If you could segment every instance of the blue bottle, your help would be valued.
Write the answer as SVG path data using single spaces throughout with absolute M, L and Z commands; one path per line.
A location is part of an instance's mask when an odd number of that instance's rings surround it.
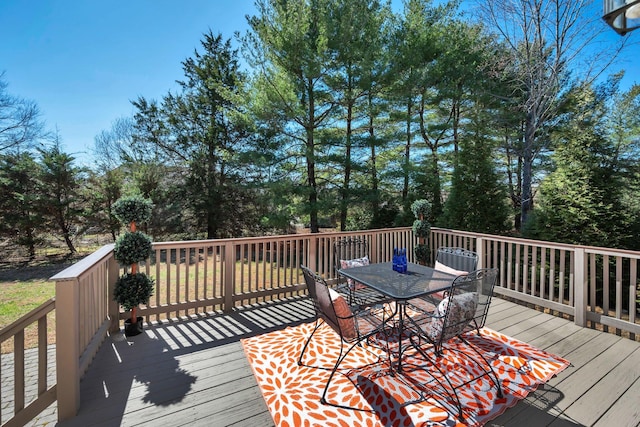
M 406 252 L 406 248 L 402 248 L 400 251 L 399 271 L 399 272 L 403 274 L 407 272 L 407 263 Z
M 393 252 L 392 267 L 394 271 L 400 271 L 400 257 L 398 248 L 394 248 Z

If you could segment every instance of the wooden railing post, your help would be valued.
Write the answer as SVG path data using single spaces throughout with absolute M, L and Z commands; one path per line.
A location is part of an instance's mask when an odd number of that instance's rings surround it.
M 233 300 L 235 273 L 235 265 L 236 257 L 234 243 L 230 241 L 224 244 L 224 281 L 223 285 L 224 293 L 224 299 L 223 312 L 231 312 L 234 306 Z
M 64 280 L 56 281 L 56 359 L 57 381 L 58 420 L 62 421 L 76 416 L 80 405 L 80 383 L 79 360 L 80 356 L 79 339 L 79 282 L 77 278 L 72 280 Z
M 370 253 L 371 261 L 372 263 L 376 263 L 378 262 L 379 254 L 380 250 L 379 245 L 378 233 L 374 233 L 371 238 L 370 247 Z
M 475 250 L 478 256 L 478 260 L 477 267 L 475 268 L 479 269 L 484 268 L 485 262 L 485 256 L 484 239 L 480 237 L 475 238 Z
M 313 271 L 317 271 L 318 266 L 317 259 L 317 249 L 319 245 L 319 234 L 315 233 L 310 235 L 308 251 L 308 267 Z M 295 266 L 296 268 L 299 266 Z
M 115 285 L 119 275 L 119 267 L 118 263 L 115 259 L 112 252 L 108 260 L 108 274 L 107 272 L 108 280 L 108 313 L 111 323 L 109 330 L 112 333 L 119 331 L 120 327 L 119 319 L 120 311 L 119 304 L 115 301 L 114 296 Z
M 582 327 L 586 326 L 588 295 L 588 287 L 586 269 L 587 264 L 585 259 L 586 255 L 584 249 L 577 246 L 574 250 L 575 257 L 574 274 L 574 293 L 575 297 L 574 302 L 574 320 L 575 324 Z

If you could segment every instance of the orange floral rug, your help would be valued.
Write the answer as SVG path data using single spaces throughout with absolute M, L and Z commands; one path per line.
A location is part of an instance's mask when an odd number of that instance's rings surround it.
M 340 341 L 336 333 L 326 325 L 321 326 L 312 339 L 305 353 L 304 366 L 298 366 L 297 361 L 306 339 L 313 330 L 314 323 L 307 323 L 242 340 L 243 347 L 276 426 L 281 427 L 314 426 L 447 426 L 465 425 L 481 426 L 502 413 L 569 365 L 568 361 L 487 328 L 483 328 L 480 335 L 469 334 L 465 337 L 490 361 L 502 385 L 503 397 L 497 399 L 496 388 L 487 377 L 469 381 L 463 373 L 476 369 L 464 360 L 457 351 L 446 351 L 436 363 L 445 376 L 458 388 L 457 393 L 463 408 L 463 418 L 459 417 L 453 397 L 442 384 L 447 384 L 443 376 L 436 382 L 438 369 L 411 349 L 403 356 L 404 367 L 401 374 L 392 374 L 387 362 L 379 359 L 380 351 L 372 346 L 356 347 L 349 354 L 332 380 L 327 395 L 329 401 L 344 404 L 355 409 L 344 409 L 320 403 L 320 398 L 332 367 L 340 352 Z M 464 352 L 466 344 L 459 342 L 456 349 Z

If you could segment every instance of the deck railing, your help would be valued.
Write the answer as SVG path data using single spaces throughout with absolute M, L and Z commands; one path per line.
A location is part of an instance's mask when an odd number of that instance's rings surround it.
M 48 370 L 54 364 L 48 353 L 47 336 L 48 316 L 55 308 L 55 299 L 51 299 L 33 310 L 0 331 L 0 345 L 12 339 L 13 354 L 11 359 L 13 368 L 10 372 L 0 372 L 2 383 L 2 398 L 9 397 L 12 388 L 12 405 L 11 409 L 3 400 L 0 410 L 0 424 L 4 426 L 21 426 L 25 424 L 56 400 L 57 390 L 56 384 L 50 384 L 48 380 Z M 34 350 L 25 348 L 25 330 L 32 325 L 37 325 L 38 347 Z M 35 352 L 36 360 L 31 364 L 27 363 L 29 358 L 26 351 Z M 26 384 L 27 372 L 33 372 L 34 383 Z M 11 383 L 4 378 L 13 374 L 13 387 L 8 387 Z M 8 358 L 12 355 L 3 355 L 2 358 Z
M 80 387 L 79 380 L 86 371 L 110 329 L 114 330 L 117 326 L 113 320 L 113 314 L 118 312 L 119 308 L 112 298 L 114 285 L 119 273 L 119 269 L 113 255 L 113 245 L 107 245 L 51 278 L 56 281 L 56 365 L 58 390 L 64 390 L 64 393 L 58 393 L 58 416 L 60 420 L 70 418 L 76 415 L 80 405 Z
M 479 252 L 479 267 L 494 267 L 499 269 L 499 280 L 495 292 L 512 298 L 572 316 L 579 326 L 600 325 L 605 331 L 612 327 L 617 334 L 627 333 L 633 340 L 640 332 L 640 325 L 637 321 L 640 295 L 640 277 L 638 273 L 638 263 L 640 252 L 585 246 L 560 244 L 549 242 L 463 232 L 433 228 L 430 243 L 431 247 L 448 246 L 459 246 Z
M 204 312 L 219 311 L 230 311 L 235 307 L 298 295 L 305 291 L 300 265 L 304 264 L 330 278 L 336 277 L 333 243 L 338 237 L 356 236 L 366 239 L 370 244 L 370 257 L 372 262 L 391 260 L 394 247 L 407 247 L 412 250 L 414 243 L 410 227 L 345 233 L 303 234 L 249 238 L 153 243 L 154 255 L 141 266 L 141 270 L 154 277 L 156 282 L 155 291 L 149 304 L 137 312 L 148 321 L 182 317 Z M 126 318 L 129 313 L 119 312 L 119 318 Z
M 300 265 L 304 264 L 329 279 L 336 279 L 334 243 L 337 238 L 348 236 L 361 237 L 369 242 L 371 262 L 391 261 L 393 247 L 406 247 L 409 259 L 413 261 L 413 250 L 417 240 L 409 227 L 342 233 L 303 234 L 247 238 L 153 243 L 153 256 L 141 264 L 140 268 L 156 280 L 155 293 L 147 306 L 140 307 L 138 314 L 148 322 L 220 311 L 229 311 L 239 307 L 302 294 L 305 290 Z M 580 246 L 432 228 L 430 243 L 432 255 L 438 246 L 458 246 L 479 252 L 479 267 L 497 267 L 501 271 L 495 293 L 571 316 L 577 325 L 609 327 L 634 339 L 640 331 L 636 316 L 638 309 L 638 263 L 640 252 Z M 53 277 L 56 282 L 56 336 L 57 390 L 66 390 L 58 396 L 58 418 L 62 420 L 75 416 L 80 404 L 79 381 L 106 336 L 120 328 L 120 320 L 129 317 L 112 301 L 114 283 L 122 271 L 113 257 L 113 244 L 107 246 Z M 2 331 L 3 340 L 13 336 L 19 341 L 19 331 L 8 332 Z M 22 404 L 16 397 L 16 407 Z

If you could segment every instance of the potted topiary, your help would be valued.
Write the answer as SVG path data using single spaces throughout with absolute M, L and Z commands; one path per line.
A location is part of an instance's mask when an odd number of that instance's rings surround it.
M 411 209 L 416 219 L 413 224 L 413 232 L 418 237 L 419 241 L 414 250 L 417 262 L 422 265 L 426 265 L 430 257 L 430 249 L 427 240 L 430 235 L 430 225 L 427 219 L 430 211 L 430 204 L 427 200 L 422 199 L 412 202 Z
M 152 205 L 150 201 L 138 195 L 120 198 L 113 207 L 115 217 L 124 224 L 129 226 L 129 230 L 119 237 L 115 243 L 114 256 L 119 264 L 130 270 L 118 278 L 115 285 L 114 298 L 124 309 L 131 312 L 130 319 L 125 320 L 125 336 L 139 335 L 143 330 L 142 317 L 137 316 L 136 311 L 139 304 L 147 304 L 153 293 L 154 280 L 149 277 L 144 273 L 137 271 L 138 263 L 149 258 L 152 252 L 151 239 L 145 234 L 136 230 L 136 225 L 148 221 L 151 215 Z

